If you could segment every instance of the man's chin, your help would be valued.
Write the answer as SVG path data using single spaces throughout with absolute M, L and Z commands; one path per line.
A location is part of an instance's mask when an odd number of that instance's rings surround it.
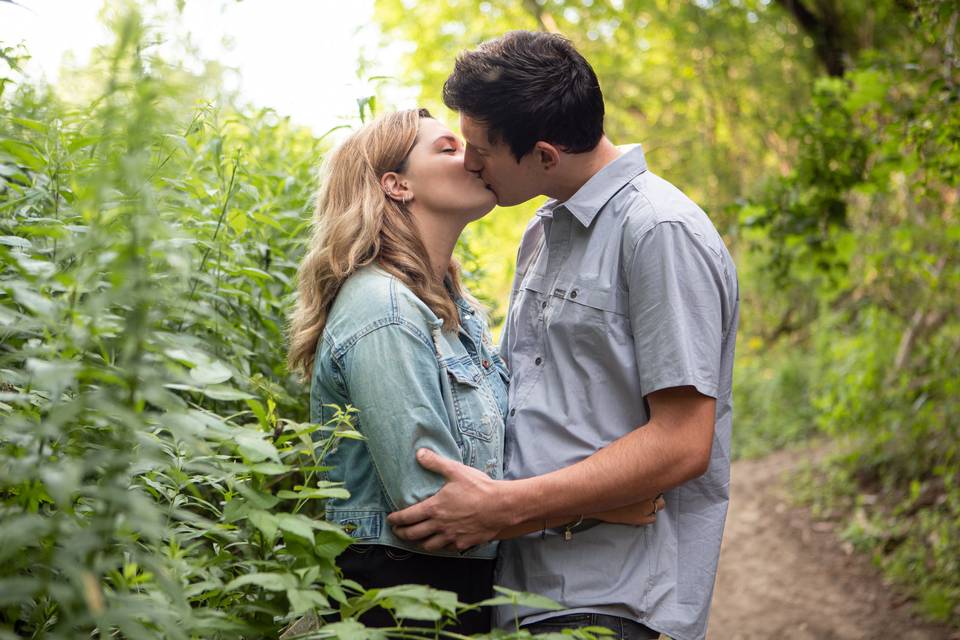
M 515 197 L 511 198 L 507 197 L 501 198 L 499 195 L 497 198 L 497 205 L 501 207 L 510 207 L 518 205 L 524 202 L 529 199 L 519 199 Z
M 522 204 L 539 195 L 535 193 L 522 193 L 504 194 L 496 191 L 488 186 L 487 188 L 493 192 L 496 197 L 497 205 L 501 207 L 510 207 Z

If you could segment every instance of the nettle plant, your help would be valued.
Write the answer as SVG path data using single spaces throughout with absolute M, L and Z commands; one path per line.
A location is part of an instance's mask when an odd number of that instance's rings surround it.
M 322 479 L 324 455 L 339 438 L 358 438 L 348 407 L 326 426 L 307 423 L 307 390 L 286 372 L 284 326 L 309 219 L 310 196 L 325 143 L 270 112 L 240 113 L 198 99 L 210 79 L 190 75 L 152 55 L 141 17 L 129 9 L 114 18 L 115 43 L 93 65 L 90 82 L 104 87 L 86 107 L 68 107 L 48 91 L 4 80 L 0 117 L 0 637 L 239 638 L 276 637 L 292 623 L 285 637 L 348 638 L 453 636 L 442 629 L 467 607 L 452 594 L 416 585 L 371 591 L 340 577 L 334 561 L 352 539 L 323 518 L 323 501 L 346 491 Z M 392 610 L 399 624 L 394 630 L 367 630 L 355 618 L 377 605 Z M 503 589 L 498 597 L 484 604 L 551 603 Z M 403 628 L 403 620 L 428 620 L 429 628 Z M 15 68 L 16 51 L 4 47 L 4 59 Z

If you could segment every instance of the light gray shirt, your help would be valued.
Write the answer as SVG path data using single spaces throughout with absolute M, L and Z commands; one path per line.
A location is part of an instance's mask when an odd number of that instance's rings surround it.
M 581 527 L 569 541 L 554 531 L 501 542 L 497 584 L 550 597 L 568 607 L 561 614 L 520 607 L 522 624 L 565 613 L 596 612 L 630 618 L 679 640 L 704 638 L 728 501 L 732 407 L 731 388 L 739 299 L 735 265 L 707 214 L 675 187 L 649 171 L 639 144 L 599 171 L 567 202 L 548 201 L 531 221 L 522 239 L 502 346 L 512 373 L 505 433 L 504 474 L 509 480 L 539 475 L 576 463 L 649 421 L 645 395 L 666 388 L 689 385 L 716 400 L 716 424 L 710 464 L 706 474 L 666 493 L 666 506 L 654 525 L 642 527 L 609 524 Z M 508 606 L 497 610 L 498 625 L 512 627 L 515 612 Z

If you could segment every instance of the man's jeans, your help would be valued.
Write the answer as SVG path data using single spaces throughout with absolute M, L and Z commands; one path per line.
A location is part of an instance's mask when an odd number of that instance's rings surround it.
M 637 622 L 624 618 L 608 615 L 592 613 L 575 613 L 546 619 L 521 627 L 533 634 L 559 633 L 566 628 L 574 629 L 589 626 L 598 626 L 605 627 L 614 632 L 614 636 L 604 636 L 620 640 L 654 640 L 660 637 L 659 633 Z

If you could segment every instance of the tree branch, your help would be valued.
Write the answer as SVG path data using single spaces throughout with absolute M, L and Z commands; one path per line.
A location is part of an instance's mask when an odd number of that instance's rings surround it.
M 524 0 L 523 5 L 526 10 L 539 22 L 540 29 L 549 33 L 559 34 L 560 31 L 552 15 L 548 13 L 534 0 Z

